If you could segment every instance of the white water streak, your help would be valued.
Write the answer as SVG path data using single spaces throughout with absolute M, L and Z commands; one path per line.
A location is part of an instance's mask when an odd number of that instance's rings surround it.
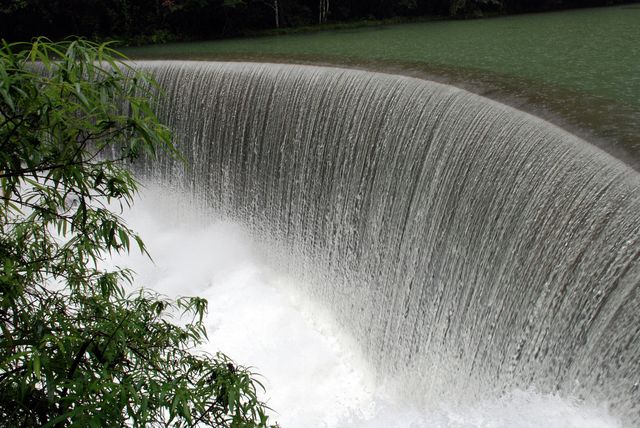
M 246 226 L 267 248 L 282 271 L 294 276 L 301 292 L 325 306 L 374 369 L 377 384 L 401 378 L 405 398 L 422 402 L 476 402 L 521 389 L 610 403 L 612 411 L 634 427 L 640 424 L 640 180 L 638 173 L 585 142 L 537 118 L 455 88 L 410 78 L 349 70 L 286 65 L 160 62 L 141 65 L 155 74 L 168 95 L 158 110 L 176 133 L 176 143 L 188 157 L 188 166 L 163 160 L 147 171 L 180 185 L 210 206 Z

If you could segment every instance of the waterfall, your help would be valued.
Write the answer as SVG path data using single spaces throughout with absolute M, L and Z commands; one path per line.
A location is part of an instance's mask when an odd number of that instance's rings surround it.
M 161 118 L 175 131 L 175 142 L 187 159 L 186 165 L 166 158 L 147 167 L 147 172 L 184 186 L 212 207 L 248 227 L 267 244 L 274 264 L 309 283 L 306 293 L 333 311 L 339 324 L 350 333 L 381 379 L 396 379 L 410 398 L 427 402 L 444 396 L 452 400 L 500 395 L 515 389 L 532 389 L 606 403 L 628 425 L 640 425 L 640 180 L 637 172 L 584 141 L 540 119 L 457 88 L 412 78 L 344 69 L 291 65 L 181 62 L 140 62 L 137 66 L 154 74 L 165 94 L 158 108 Z

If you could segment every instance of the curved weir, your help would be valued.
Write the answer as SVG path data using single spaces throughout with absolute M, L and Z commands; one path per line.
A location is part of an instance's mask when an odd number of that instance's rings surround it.
M 137 65 L 153 73 L 166 93 L 159 114 L 176 132 L 176 143 L 186 155 L 189 167 L 164 159 L 149 172 L 181 183 L 216 209 L 248 226 L 268 244 L 275 263 L 308 283 L 308 294 L 331 309 L 382 379 L 395 379 L 411 399 L 426 403 L 443 398 L 461 400 L 498 396 L 516 389 L 532 389 L 604 403 L 630 427 L 640 424 L 640 181 L 638 173 L 579 138 L 532 116 L 456 88 L 413 78 L 331 68 L 284 65 L 180 62 L 142 62 Z

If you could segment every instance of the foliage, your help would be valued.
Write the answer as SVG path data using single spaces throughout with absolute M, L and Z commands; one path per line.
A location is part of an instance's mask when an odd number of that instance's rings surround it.
M 153 156 L 158 148 L 175 154 L 168 129 L 159 123 L 151 108 L 156 90 L 148 77 L 128 67 L 108 45 L 98 45 L 85 41 L 49 42 L 40 38 L 32 44 L 4 44 L 0 50 L 0 329 L 0 426 L 189 426 L 204 425 L 238 427 L 267 426 L 266 407 L 256 398 L 256 389 L 261 387 L 248 369 L 237 366 L 221 353 L 213 356 L 193 350 L 207 337 L 202 322 L 207 303 L 201 298 L 184 298 L 173 301 L 145 290 L 125 295 L 133 274 L 127 270 L 105 271 L 99 262 L 107 253 L 126 252 L 135 247 L 146 253 L 144 243 L 109 206 L 130 204 L 138 185 L 125 163 L 142 155 Z M 183 315 L 180 326 L 171 322 L 172 317 Z
M 498 8 L 502 7 L 505 3 L 504 1 L 500 0 L 451 0 L 450 5 L 450 10 L 449 12 L 451 16 L 457 16 L 461 15 L 476 17 L 481 16 L 481 10 L 484 8 L 488 8 L 492 6 Z

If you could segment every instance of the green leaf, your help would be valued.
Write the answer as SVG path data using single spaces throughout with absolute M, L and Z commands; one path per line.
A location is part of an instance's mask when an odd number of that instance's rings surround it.
M 33 354 L 32 364 L 33 362 L 33 370 L 35 375 L 38 380 L 41 378 L 41 366 L 40 357 L 38 353 L 37 352 Z
M 85 108 L 89 108 L 90 107 L 90 103 L 89 102 L 82 91 L 82 89 L 80 85 L 81 84 L 77 82 L 74 84 L 75 94 L 80 100 Z
M 0 135 L 13 135 L 0 152 L 0 189 L 7 202 L 0 203 L 0 287 L 0 313 L 3 342 L 0 347 L 0 413 L 35 426 L 121 426 L 154 423 L 187 427 L 199 423 L 216 426 L 265 426 L 264 405 L 256 399 L 252 374 L 241 368 L 227 369 L 230 360 L 221 353 L 214 356 L 193 352 L 207 335 L 203 323 L 207 300 L 196 298 L 174 301 L 144 289 L 125 297 L 125 282 L 134 282 L 133 272 L 123 269 L 104 270 L 98 262 L 110 251 L 129 251 L 132 238 L 142 253 L 149 255 L 143 241 L 106 204 L 131 204 L 138 185 L 127 164 L 143 151 L 152 156 L 159 149 L 180 160 L 168 128 L 159 122 L 153 111 L 157 85 L 148 77 L 120 61 L 123 57 L 106 45 L 77 39 L 56 43 L 39 37 L 32 43 L 6 44 L 0 48 L 0 102 L 17 117 L 13 122 L 0 120 Z M 230 406 L 210 408 L 208 404 L 221 397 L 225 397 Z M 182 313 L 193 318 L 175 324 L 169 321 Z M 107 153 L 122 153 L 122 160 L 108 160 Z M 233 416 L 232 409 L 241 409 Z
M 15 112 L 15 105 L 13 101 L 13 99 L 7 90 L 3 88 L 0 88 L 0 96 L 1 94 L 4 101 L 9 107 L 11 111 L 11 112 Z

